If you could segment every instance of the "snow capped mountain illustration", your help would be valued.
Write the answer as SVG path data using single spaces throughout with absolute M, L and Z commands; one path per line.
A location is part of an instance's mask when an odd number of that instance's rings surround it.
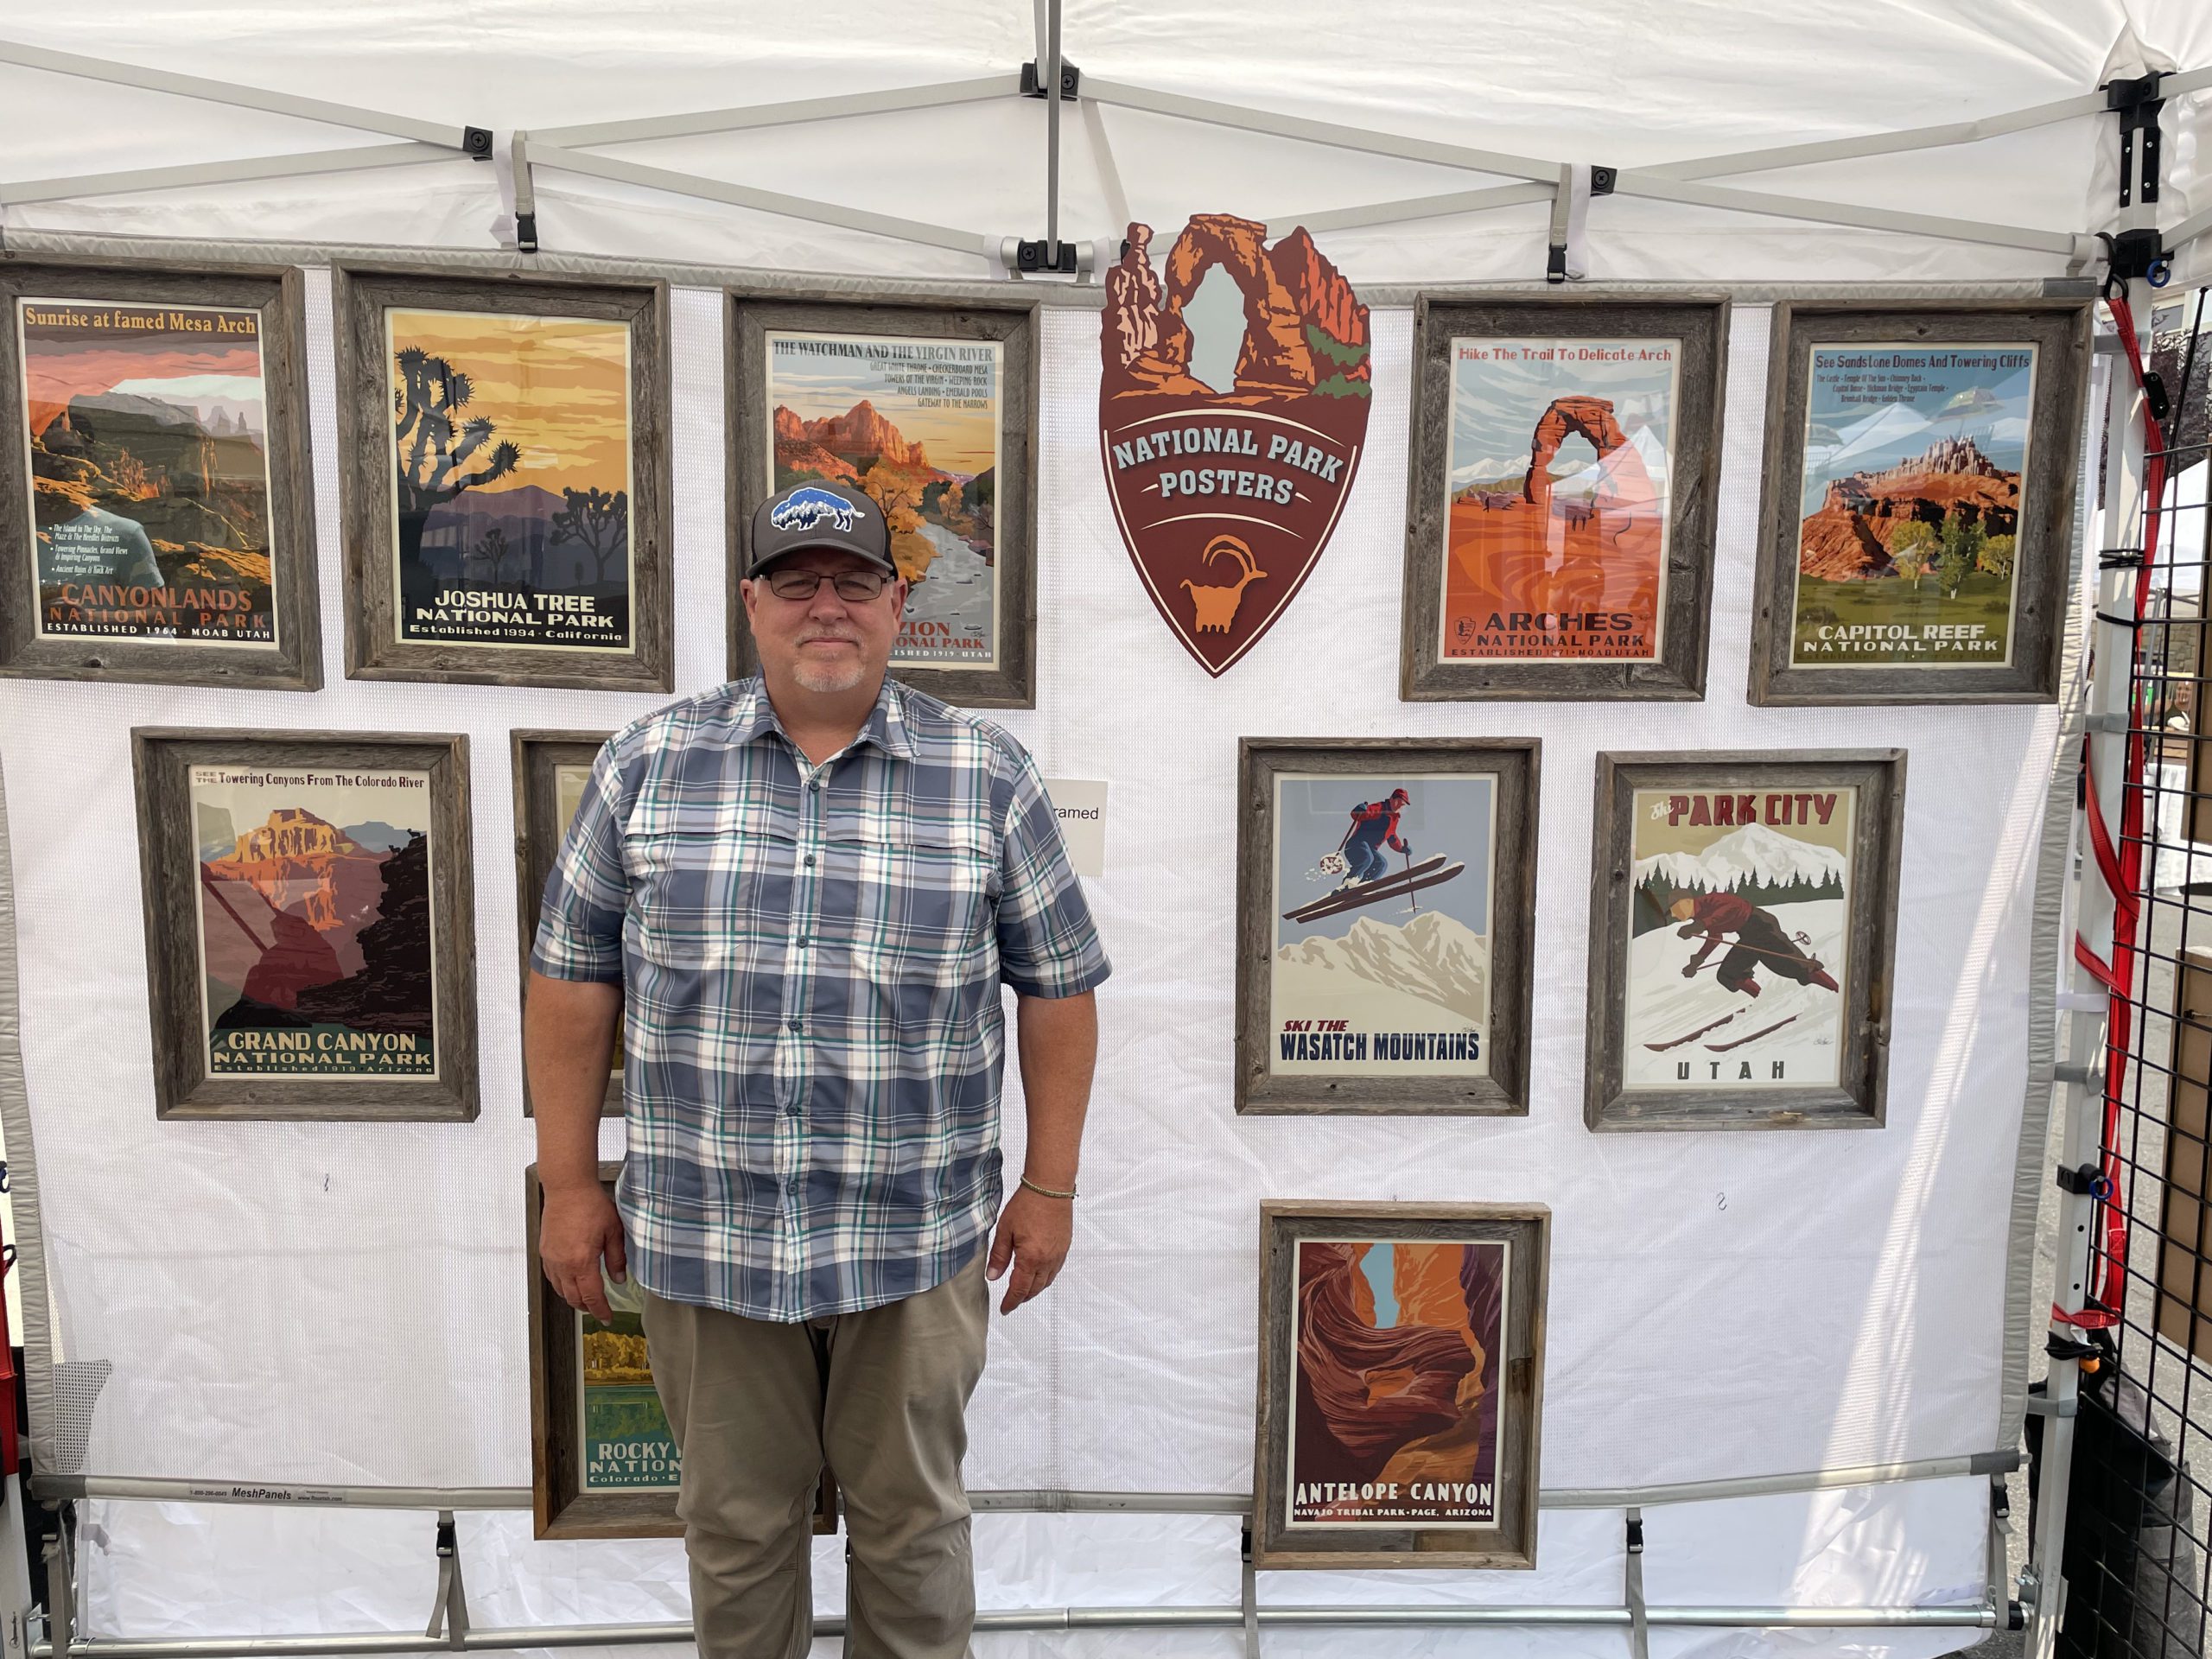
M 1505 458 L 1485 457 L 1468 461 L 1453 468 L 1450 477 L 1450 486 L 1456 490 L 1477 482 L 1494 482 L 1519 479 L 1527 474 L 1529 457 L 1525 454 Z
M 1287 977 L 1297 981 L 1301 990 L 1325 997 L 1328 984 L 1352 989 L 1350 982 L 1362 982 L 1403 994 L 1486 1027 L 1488 1019 L 1487 971 L 1489 941 L 1452 916 L 1426 911 L 1402 926 L 1362 917 L 1340 938 L 1312 937 L 1279 948 L 1275 953 L 1279 987 Z
M 1782 835 L 1765 824 L 1752 823 L 1720 837 L 1700 854 L 1681 851 L 1663 853 L 1637 861 L 1635 871 L 1639 886 L 1656 878 L 1672 887 L 1719 891 L 1747 887 L 1783 887 L 1801 882 L 1816 886 L 1843 882 L 1849 863 L 1842 849 L 1814 845 Z

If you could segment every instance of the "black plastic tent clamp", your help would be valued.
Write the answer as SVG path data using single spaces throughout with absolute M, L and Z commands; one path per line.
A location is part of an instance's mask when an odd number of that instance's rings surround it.
M 1021 70 L 1020 96 L 1041 100 L 1045 96 L 1040 69 L 1037 62 L 1032 60 L 1023 63 Z M 1064 59 L 1061 65 L 1060 95 L 1063 99 L 1072 99 L 1079 97 L 1080 71 L 1076 66 Z
M 2075 1168 L 2059 1166 L 2054 1173 L 2055 1184 L 2062 1190 L 2071 1193 L 2089 1195 L 2101 1201 L 2109 1201 L 2113 1192 L 2113 1182 L 2094 1166 L 2086 1164 Z
M 2113 80 L 2105 86 L 2107 109 L 2120 114 L 2121 138 L 2120 206 L 2130 206 L 2134 181 L 2136 137 L 2141 135 L 2141 200 L 2145 205 L 2158 202 L 2161 141 L 2159 118 L 2164 100 L 2159 92 L 2162 74 L 2156 72 L 2137 78 Z

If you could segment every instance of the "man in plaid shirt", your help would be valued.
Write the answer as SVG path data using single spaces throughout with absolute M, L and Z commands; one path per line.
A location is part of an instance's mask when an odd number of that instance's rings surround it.
M 708 1659 L 782 1659 L 807 1651 L 811 1626 L 809 1513 L 825 1458 L 842 1488 L 850 1544 L 848 1653 L 927 1659 L 965 1655 L 975 1612 L 967 1502 L 960 1478 L 966 1403 L 983 1367 L 989 1279 L 1012 1273 L 1000 1310 L 1008 1313 L 1051 1284 L 1069 1248 L 1079 1145 L 1097 1039 L 1093 991 L 1110 971 L 1033 760 L 1007 733 L 885 677 L 905 599 L 881 512 L 860 492 L 810 482 L 772 497 L 753 517 L 744 598 L 762 672 L 634 721 L 603 747 L 546 888 L 527 999 L 524 1051 L 537 1116 L 543 1269 L 569 1304 L 609 1319 L 608 1287 L 634 1283 L 658 1388 L 678 1445 L 696 1638 Z M 1026 1169 L 1004 1208 L 996 1125 L 1003 1047 L 1000 985 L 1013 987 L 1028 1128 Z M 613 1204 L 596 1179 L 600 1102 L 619 1026 L 623 1040 L 627 1157 Z

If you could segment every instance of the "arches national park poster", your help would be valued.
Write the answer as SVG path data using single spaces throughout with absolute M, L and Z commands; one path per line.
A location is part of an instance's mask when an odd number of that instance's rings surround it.
M 173 1049 L 156 1065 L 192 1105 L 287 1107 L 269 1116 L 368 1116 L 380 1103 L 393 1116 L 454 1115 L 397 1109 L 429 1104 L 474 1081 L 468 987 L 458 968 L 467 918 L 455 895 L 466 893 L 452 739 L 256 741 L 232 734 L 137 733 L 157 1027 Z

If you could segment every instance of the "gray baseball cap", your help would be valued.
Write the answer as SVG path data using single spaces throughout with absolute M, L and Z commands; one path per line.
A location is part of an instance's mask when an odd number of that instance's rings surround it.
M 803 550 L 817 548 L 853 553 L 894 576 L 899 573 L 891 554 L 888 528 L 880 509 L 864 493 L 850 486 L 817 480 L 810 480 L 786 487 L 760 504 L 751 519 L 748 577 L 755 576 L 777 559 Z

